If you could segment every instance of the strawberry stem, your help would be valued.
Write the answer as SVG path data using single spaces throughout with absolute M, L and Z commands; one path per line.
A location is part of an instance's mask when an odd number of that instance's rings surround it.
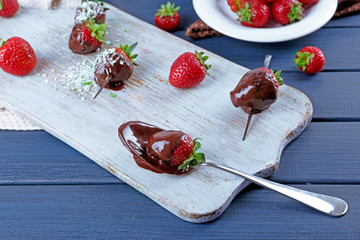
M 199 138 L 196 138 L 193 140 L 194 146 L 193 150 L 188 159 L 183 162 L 179 167 L 178 165 L 178 170 L 184 170 L 188 168 L 193 167 L 205 161 L 205 154 L 200 152 L 196 152 L 201 148 L 201 145 L 199 141 L 198 143 Z
M 86 26 L 92 31 L 91 36 L 97 39 L 98 41 L 103 42 L 105 41 L 105 35 L 106 25 L 104 24 L 100 24 L 94 23 L 93 19 L 90 16 L 89 20 L 90 21 L 86 23 Z
M 281 70 L 279 70 L 275 72 L 274 75 L 277 80 L 279 84 L 279 86 L 283 85 L 283 81 L 284 81 L 283 77 L 281 77 Z M 274 72 L 274 70 L 272 70 L 270 71 Z
M 137 54 L 132 54 L 132 52 L 136 47 L 138 43 L 137 42 L 131 45 L 130 46 L 126 44 L 127 45 L 124 45 L 120 44 L 120 49 L 123 50 L 124 53 L 130 58 L 133 63 L 133 64 L 137 66 L 136 60 L 135 62 L 134 59 L 139 55 Z
M 296 21 L 300 20 L 304 17 L 302 16 L 303 10 L 302 3 L 296 3 L 291 5 L 291 9 L 287 16 L 289 17 L 290 23 L 292 23 Z
M 172 3 L 168 1 L 166 4 L 167 5 L 163 4 L 160 5 L 160 9 L 158 9 L 156 14 L 155 15 L 155 16 L 159 16 L 160 18 L 169 16 L 172 17 L 174 16 L 174 13 L 180 10 L 180 7 L 175 7 L 175 3 Z
M 237 13 L 238 17 L 239 15 L 238 21 L 243 22 L 247 22 L 252 23 L 252 18 L 250 4 L 247 2 L 246 2 L 243 8 L 240 9 Z
M 0 10 L 4 9 L 3 8 L 2 0 L 0 0 Z
M 314 56 L 315 58 L 315 54 L 313 53 L 310 54 L 309 52 L 297 52 L 297 56 L 293 61 L 297 66 L 297 68 L 301 70 L 303 72 L 305 72 L 307 65 L 311 64 L 310 63 L 310 61 Z
M 212 66 L 213 65 L 208 65 L 204 62 L 207 61 L 209 57 L 208 56 L 204 56 L 205 53 L 203 52 L 199 52 L 195 51 L 195 54 L 200 61 L 202 65 L 206 68 L 206 73 Z

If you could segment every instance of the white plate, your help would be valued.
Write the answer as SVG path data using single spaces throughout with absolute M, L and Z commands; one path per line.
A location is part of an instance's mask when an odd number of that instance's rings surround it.
M 232 12 L 226 0 L 193 0 L 194 9 L 199 17 L 208 25 L 217 31 L 223 34 L 234 38 L 254 42 L 278 42 L 291 40 L 305 36 L 317 30 L 326 24 L 331 19 L 335 12 L 338 4 L 338 0 L 321 0 L 316 4 L 306 9 L 304 13 L 304 18 L 298 22 L 284 26 L 275 22 L 272 18 L 270 20 L 264 28 L 254 28 L 242 26 L 237 20 L 237 16 L 236 13 Z

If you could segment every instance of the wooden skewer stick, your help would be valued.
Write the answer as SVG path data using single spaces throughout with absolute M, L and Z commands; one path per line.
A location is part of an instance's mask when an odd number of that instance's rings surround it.
M 93 99 L 97 99 L 96 98 L 105 87 L 108 83 L 110 81 L 110 77 L 109 79 L 108 77 L 102 85 L 98 92 L 97 92 L 93 98 Z

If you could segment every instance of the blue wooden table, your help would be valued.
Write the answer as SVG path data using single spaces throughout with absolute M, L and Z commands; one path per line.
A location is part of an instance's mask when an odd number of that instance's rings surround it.
M 319 213 L 271 191 L 252 186 L 236 197 L 224 214 L 215 221 L 203 224 L 188 223 L 174 216 L 79 153 L 60 141 L 43 131 L 24 132 L 20 131 L 0 131 L 0 239 L 71 239 L 75 238 L 90 239 L 360 239 L 360 62 L 360 15 L 334 20 L 315 33 L 297 40 L 282 43 L 264 44 L 245 42 L 223 36 L 194 41 L 184 36 L 185 28 L 197 19 L 190 0 L 177 0 L 177 4 L 181 5 L 182 24 L 180 29 L 174 34 L 246 67 L 253 68 L 260 66 L 264 55 L 269 53 L 274 56 L 272 64 L 274 68 L 283 70 L 286 83 L 299 89 L 309 96 L 314 106 L 314 118 L 309 128 L 284 150 L 279 169 L 270 179 L 308 190 L 341 197 L 349 203 L 349 212 L 343 218 L 332 218 Z M 295 52 L 307 45 L 314 45 L 322 48 L 327 58 L 325 69 L 320 74 L 309 76 L 299 72 L 292 62 Z M 159 0 L 108 0 L 114 5 L 152 24 L 154 12 L 163 1 Z

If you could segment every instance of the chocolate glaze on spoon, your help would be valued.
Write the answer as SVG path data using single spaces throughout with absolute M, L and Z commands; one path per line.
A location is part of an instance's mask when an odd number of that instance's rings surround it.
M 133 155 L 134 159 L 138 166 L 156 173 L 181 174 L 186 172 L 190 169 L 178 170 L 178 166 L 173 166 L 169 163 L 169 159 L 173 151 L 178 147 L 181 140 L 185 135 L 185 133 L 178 131 L 168 131 L 146 123 L 137 121 L 131 121 L 123 124 L 119 127 L 118 132 L 120 139 L 125 146 Z M 162 141 L 156 141 L 158 137 L 162 139 Z M 161 134 L 162 136 L 156 136 Z

